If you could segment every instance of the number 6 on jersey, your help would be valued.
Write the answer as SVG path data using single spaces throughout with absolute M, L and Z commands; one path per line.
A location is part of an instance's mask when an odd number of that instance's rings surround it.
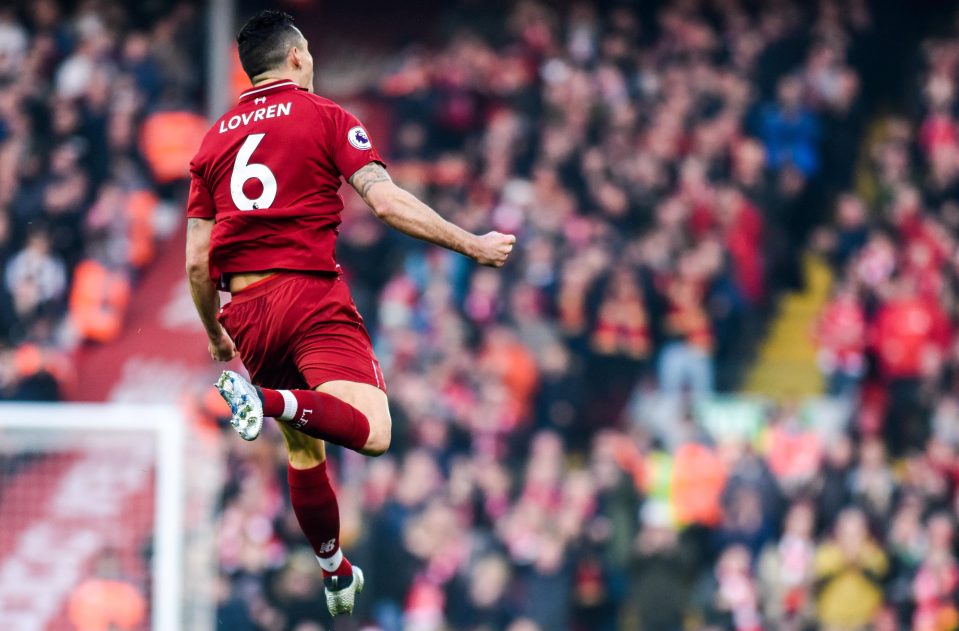
M 265 133 L 250 134 L 245 140 L 237 155 L 230 181 L 231 198 L 238 209 L 245 211 L 269 208 L 275 199 L 277 191 L 276 177 L 266 164 L 250 163 L 250 158 L 264 137 Z M 258 179 L 262 185 L 262 191 L 259 197 L 252 199 L 248 198 L 243 191 L 244 184 L 251 179 Z

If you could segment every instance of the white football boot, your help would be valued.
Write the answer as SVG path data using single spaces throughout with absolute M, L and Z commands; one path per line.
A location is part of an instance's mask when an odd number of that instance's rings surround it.
M 222 373 L 215 385 L 221 396 L 230 406 L 232 417 L 230 422 L 242 439 L 249 441 L 255 440 L 261 432 L 263 424 L 263 406 L 255 387 L 241 375 L 231 370 L 227 370 Z
M 324 578 L 324 584 L 327 606 L 332 617 L 341 614 L 352 614 L 354 607 L 356 595 L 361 592 L 364 586 L 364 576 L 362 570 L 355 564 L 352 568 L 352 576 L 341 577 L 335 576 Z

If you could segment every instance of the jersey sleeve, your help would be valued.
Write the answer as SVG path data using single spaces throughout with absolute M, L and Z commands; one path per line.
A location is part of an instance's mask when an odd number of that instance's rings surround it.
M 386 167 L 385 162 L 377 151 L 367 130 L 354 115 L 337 106 L 333 110 L 333 119 L 329 129 L 330 136 L 329 143 L 333 161 L 338 171 L 344 178 L 348 179 L 359 169 L 371 162 L 377 162 Z
M 191 218 L 210 219 L 214 219 L 216 212 L 214 201 L 212 195 L 202 177 L 197 173 L 191 163 L 191 180 L 187 205 L 187 217 Z

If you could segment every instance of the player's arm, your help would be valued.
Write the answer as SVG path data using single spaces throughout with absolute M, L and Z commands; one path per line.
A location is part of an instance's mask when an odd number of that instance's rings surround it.
M 209 350 L 213 358 L 219 361 L 228 361 L 236 355 L 234 343 L 216 318 L 220 305 L 219 294 L 210 276 L 209 265 L 209 250 L 214 220 L 190 217 L 187 223 L 186 268 L 192 298 L 209 339 Z
M 444 219 L 437 213 L 410 193 L 395 184 L 383 166 L 376 162 L 371 162 L 356 171 L 349 179 L 350 183 L 376 215 L 380 219 L 390 226 L 410 236 L 453 250 L 471 258 L 481 264 L 500 268 L 506 261 L 515 244 L 515 236 L 492 232 L 482 235 L 475 235 Z

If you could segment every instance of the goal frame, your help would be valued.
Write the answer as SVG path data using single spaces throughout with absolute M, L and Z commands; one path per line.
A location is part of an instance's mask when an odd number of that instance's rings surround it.
M 0 403 L 0 429 L 5 429 L 134 432 L 154 432 L 156 452 L 154 486 L 153 552 L 150 571 L 152 577 L 151 612 L 151 630 L 156 631 L 178 631 L 183 628 L 183 559 L 185 551 L 184 522 L 184 459 L 186 418 L 178 407 L 170 405 L 142 405 L 99 403 Z

